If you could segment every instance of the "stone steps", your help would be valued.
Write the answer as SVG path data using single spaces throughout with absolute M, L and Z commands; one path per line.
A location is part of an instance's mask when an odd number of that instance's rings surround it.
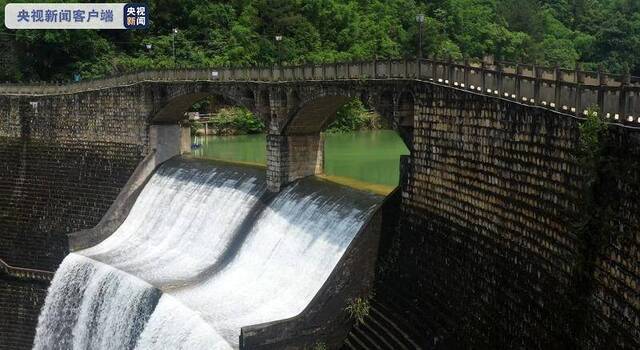
M 387 304 L 397 313 L 401 315 L 415 325 L 421 325 L 419 329 L 424 329 L 428 330 L 429 334 L 439 334 L 439 327 L 438 323 L 433 321 L 439 316 L 433 314 L 432 307 L 427 311 L 421 306 L 411 301 L 411 297 L 406 294 L 399 288 L 379 288 L 382 297 L 386 300 L 393 300 L 393 304 Z
M 376 297 L 371 302 L 371 307 L 369 315 L 365 319 L 363 323 L 355 325 L 351 330 L 344 344 L 343 349 L 395 349 L 400 350 L 423 349 L 429 349 L 423 346 L 426 342 L 425 337 L 414 327 L 410 323 L 398 309 L 390 304 L 382 302 Z

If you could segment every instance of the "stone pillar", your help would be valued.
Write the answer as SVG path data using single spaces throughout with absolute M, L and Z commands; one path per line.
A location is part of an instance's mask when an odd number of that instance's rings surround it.
M 289 161 L 289 165 L 287 182 L 291 182 L 298 179 L 309 176 L 323 173 L 324 163 L 324 138 L 322 133 L 306 135 L 289 135 L 287 142 L 289 147 L 288 151 Z
M 190 132 L 189 128 L 184 128 L 176 124 L 172 125 L 150 125 L 149 142 L 150 148 L 156 152 L 155 163 L 157 165 L 165 161 L 174 156 L 190 152 L 190 147 L 191 143 L 190 138 Z
M 267 150 L 266 149 L 267 181 L 267 186 L 270 191 L 276 192 L 280 190 L 281 186 L 285 184 L 286 170 L 288 166 L 288 152 L 287 137 L 283 135 L 276 135 L 268 134 L 266 142 Z
M 275 192 L 279 191 L 283 186 L 298 179 L 322 173 L 324 166 L 324 136 L 320 133 L 315 134 L 301 135 L 267 135 L 267 181 L 268 189 Z
M 186 125 L 181 127 L 181 154 L 187 154 L 191 153 L 191 129 L 189 125 Z

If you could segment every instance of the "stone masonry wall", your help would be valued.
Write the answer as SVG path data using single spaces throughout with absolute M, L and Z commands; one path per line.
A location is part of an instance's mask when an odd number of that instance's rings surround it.
M 142 147 L 137 145 L 99 142 L 52 142 L 36 139 L 0 138 L 0 233 L 0 257 L 9 265 L 53 271 L 68 252 L 67 233 L 97 225 L 135 168 L 141 155 Z
M 378 284 L 403 298 L 402 310 L 414 309 L 426 321 L 414 323 L 443 348 L 508 349 L 640 348 L 640 303 L 638 293 L 640 283 L 639 174 L 639 132 L 612 132 L 607 147 L 613 193 L 604 212 L 611 213 L 610 238 L 597 253 L 591 288 L 580 292 L 574 285 L 576 266 L 580 266 L 582 238 L 573 233 L 584 175 L 574 155 L 579 135 L 577 119 L 556 112 L 467 91 L 408 80 L 395 79 L 391 83 L 377 79 L 369 84 L 382 92 L 409 92 L 415 97 L 411 157 L 404 165 L 401 213 L 397 238 L 392 245 L 389 278 Z M 186 103 L 212 91 L 228 91 L 249 107 L 269 99 L 264 90 L 247 91 L 250 86 L 182 83 L 127 83 L 119 87 L 71 94 L 22 96 L 0 95 L 0 257 L 17 266 L 54 270 L 66 252 L 66 233 L 96 225 L 142 157 L 154 147 L 150 127 L 152 117 L 160 112 L 169 128 L 179 119 L 180 108 L 167 108 L 167 101 Z M 279 130 L 267 136 L 267 177 L 271 188 L 318 171 L 322 158 L 321 139 L 311 131 L 293 137 Z M 29 281 L 3 278 L 0 282 L 0 335 L 12 334 L 10 349 L 30 348 L 34 323 L 46 288 Z M 575 303 L 578 296 L 587 296 L 585 304 Z M 86 85 L 98 89 L 104 82 Z
M 15 266 L 53 271 L 66 253 L 66 233 L 93 226 L 100 220 L 148 148 L 148 102 L 140 85 L 118 89 L 101 90 L 72 95 L 36 96 L 31 97 L 15 96 L 0 97 L 0 185 L 0 258 Z
M 615 337 L 620 348 L 637 346 L 640 339 L 637 334 L 637 318 L 640 308 L 637 297 L 638 280 L 637 219 L 631 214 L 626 214 L 625 229 L 637 241 L 615 252 L 606 251 L 595 278 L 599 288 L 593 299 L 594 309 L 583 320 L 567 318 L 575 305 L 572 274 L 579 260 L 578 239 L 573 232 L 571 218 L 577 207 L 583 178 L 581 168 L 573 156 L 579 139 L 578 124 L 575 119 L 505 101 L 435 87 L 419 94 L 420 103 L 416 110 L 410 171 L 403 187 L 402 213 L 396 252 L 397 272 L 382 285 L 393 289 L 413 302 L 416 311 L 428 315 L 430 323 L 419 326 L 444 348 L 507 349 L 572 349 L 578 344 L 585 348 L 599 348 L 590 337 L 605 337 L 622 332 L 627 335 Z M 631 189 L 622 200 L 628 213 L 638 208 L 637 171 L 622 185 Z M 601 334 L 573 333 L 566 329 L 583 323 L 588 327 L 601 329 Z
M 18 63 L 16 59 L 15 44 L 9 36 L 4 36 L 0 35 L 0 67 L 3 67 L 0 70 L 0 81 L 14 80 L 18 71 Z
M 68 251 L 67 233 L 91 227 L 98 223 L 148 149 L 148 129 L 146 117 L 149 113 L 144 91 L 138 86 L 117 89 L 96 91 L 73 95 L 41 96 L 30 97 L 12 96 L 0 96 L 0 258 L 12 266 L 54 271 Z M 46 283 L 3 277 L 0 282 L 0 349 L 27 349 L 31 348 L 39 311 L 46 294 Z
M 0 349 L 7 350 L 14 350 L 31 349 L 39 314 L 40 309 L 44 302 L 48 286 L 48 282 L 26 280 L 9 277 L 0 274 Z
M 324 135 L 319 133 L 310 135 L 288 135 L 289 154 L 288 163 L 289 165 L 288 182 L 311 175 L 322 173 L 324 168 Z
M 592 349 L 612 348 L 631 349 L 640 348 L 640 221 L 639 217 L 640 209 L 640 132 L 626 132 L 614 129 L 609 131 L 609 141 L 606 145 L 606 166 L 602 175 L 605 185 L 602 192 L 607 192 L 596 202 L 602 212 L 608 219 L 604 238 L 605 244 L 597 259 L 594 275 L 594 289 L 589 299 L 590 303 L 586 333 L 581 345 L 585 348 Z
M 324 166 L 324 139 L 321 133 L 316 134 L 302 135 L 267 135 L 267 180 L 269 188 L 274 191 L 278 191 L 282 185 L 289 183 L 304 177 L 322 173 Z

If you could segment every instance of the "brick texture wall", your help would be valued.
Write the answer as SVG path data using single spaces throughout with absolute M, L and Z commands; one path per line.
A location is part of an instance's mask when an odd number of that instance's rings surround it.
M 412 156 L 405 165 L 399 233 L 391 248 L 393 271 L 382 285 L 404 300 L 402 310 L 415 309 L 425 321 L 415 325 L 449 348 L 503 349 L 640 348 L 640 303 L 638 291 L 640 283 L 640 230 L 638 226 L 640 141 L 637 132 L 612 132 L 607 149 L 613 176 L 607 177 L 613 192 L 606 204 L 612 218 L 607 224 L 612 236 L 597 252 L 589 290 L 575 290 L 575 269 L 584 257 L 580 248 L 584 242 L 573 230 L 584 175 L 573 154 L 578 147 L 578 124 L 574 118 L 509 102 L 427 84 L 399 81 L 390 84 L 380 81 L 380 89 L 415 91 Z M 52 96 L 0 96 L 0 254 L 14 264 L 54 270 L 65 252 L 65 233 L 95 225 L 149 147 L 149 124 L 152 116 L 160 112 L 168 123 L 178 118 L 183 103 L 220 87 L 197 84 L 144 83 L 115 88 Z M 4 323 L 0 323 L 0 334 L 15 334 L 11 349 L 30 348 L 33 329 L 22 323 L 25 300 L 42 301 L 39 290 L 2 279 L 1 288 L 7 289 L 0 301 Z M 303 140 L 285 140 L 283 135 L 268 135 L 268 177 L 275 183 L 290 173 L 289 162 L 298 163 L 307 159 L 304 153 L 275 152 L 291 141 L 320 153 Z M 173 108 L 160 108 L 170 99 L 186 93 L 195 95 L 174 100 Z M 244 89 L 229 87 L 240 100 L 246 99 Z M 587 302 L 577 303 L 575 298 L 583 296 Z
M 42 282 L 18 279 L 0 275 L 0 349 L 7 350 L 12 350 L 31 349 L 37 323 L 40 308 L 44 302 L 48 286 L 48 282 Z
M 571 219 L 577 210 L 583 173 L 574 155 L 579 139 L 578 124 L 575 119 L 507 102 L 436 87 L 420 96 L 414 124 L 413 151 L 403 189 L 402 213 L 395 256 L 397 271 L 383 285 L 405 295 L 417 312 L 428 315 L 430 322 L 422 325 L 424 331 L 449 348 L 503 349 L 564 349 L 576 346 L 597 349 L 610 340 L 620 348 L 636 348 L 640 341 L 637 329 L 640 306 L 638 302 L 638 220 L 638 172 L 630 170 L 620 185 L 626 189 L 619 202 L 627 239 L 621 249 L 606 248 L 596 274 L 591 277 L 598 287 L 592 297 L 593 308 L 582 314 L 584 319 L 572 320 L 573 307 L 582 307 L 576 302 L 573 282 L 575 267 L 580 260 L 579 239 L 572 229 Z M 639 142 L 629 142 L 630 135 L 623 133 L 618 137 L 637 149 Z M 630 160 L 633 154 L 620 152 L 615 156 Z M 570 329 L 577 326 L 580 332 Z
M 110 206 L 148 149 L 148 135 L 147 116 L 150 110 L 145 93 L 139 86 L 125 88 L 95 91 L 79 94 L 35 97 L 5 96 L 0 98 L 0 257 L 12 266 L 54 271 L 68 251 L 66 233 L 95 226 Z M 38 314 L 46 293 L 46 285 L 25 280 L 1 278 L 0 283 L 0 349 L 31 349 Z
M 607 150 L 607 185 L 603 190 L 607 199 L 598 201 L 608 220 L 605 230 L 605 245 L 597 258 L 593 291 L 589 298 L 590 304 L 586 334 L 582 346 L 591 349 L 615 348 L 632 349 L 640 349 L 640 162 L 640 133 L 620 132 L 620 130 L 611 130 Z
M 0 36 L 0 67 L 3 67 L 0 70 L 0 81 L 10 81 L 14 80 L 18 71 L 18 64 L 16 58 L 15 45 L 9 36 Z
M 90 142 L 60 143 L 34 139 L 0 138 L 0 232 L 0 257 L 11 265 L 53 271 L 68 251 L 66 233 L 95 226 L 107 210 L 138 163 L 141 153 L 141 146 L 127 144 Z

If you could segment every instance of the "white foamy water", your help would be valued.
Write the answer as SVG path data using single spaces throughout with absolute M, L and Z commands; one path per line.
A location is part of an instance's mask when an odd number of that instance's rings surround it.
M 136 349 L 142 350 L 149 349 L 184 350 L 200 349 L 227 350 L 232 348 L 209 324 L 203 321 L 199 314 L 186 307 L 169 295 L 165 294 L 161 298 L 156 308 L 138 341 Z
M 324 283 L 354 237 L 368 213 L 360 208 L 355 208 L 348 196 L 321 190 L 313 191 L 306 184 L 290 187 L 278 196 L 262 214 L 252 228 L 244 244 L 235 255 L 234 260 L 216 275 L 200 283 L 170 292 L 191 309 L 199 310 L 206 321 L 232 345 L 237 346 L 241 327 L 295 316 L 303 310 Z
M 143 281 L 97 261 L 72 253 L 66 257 L 56 273 L 49 289 L 45 303 L 39 319 L 34 345 L 34 349 L 132 349 L 160 295 L 159 291 Z
M 275 195 L 265 194 L 265 181 L 261 170 L 222 166 L 190 161 L 174 161 L 161 167 L 144 188 L 125 222 L 111 237 L 95 247 L 79 252 L 91 259 L 70 255 L 57 272 L 40 319 L 36 344 L 37 349 L 149 349 L 237 349 L 241 327 L 295 316 L 304 309 L 322 286 L 363 224 L 373 211 L 380 198 L 310 179 L 304 180 Z M 140 304 L 131 285 L 139 285 L 154 291 L 145 281 L 164 292 L 150 315 L 142 312 L 143 330 L 127 316 L 116 322 L 101 316 L 99 303 L 119 305 L 118 313 L 128 315 Z M 107 269 L 104 265 L 128 278 L 96 278 L 95 265 Z M 129 335 L 123 331 L 128 323 L 137 330 Z M 51 348 L 46 344 L 63 344 Z
M 160 288 L 167 288 L 185 283 L 195 278 L 218 259 L 227 247 L 235 230 L 250 211 L 265 188 L 264 182 L 260 183 L 254 174 L 220 167 L 202 169 L 190 166 L 182 168 L 166 166 L 160 168 L 144 188 L 127 218 L 114 234 L 96 246 L 81 252 L 82 254 L 104 262 L 135 275 Z

